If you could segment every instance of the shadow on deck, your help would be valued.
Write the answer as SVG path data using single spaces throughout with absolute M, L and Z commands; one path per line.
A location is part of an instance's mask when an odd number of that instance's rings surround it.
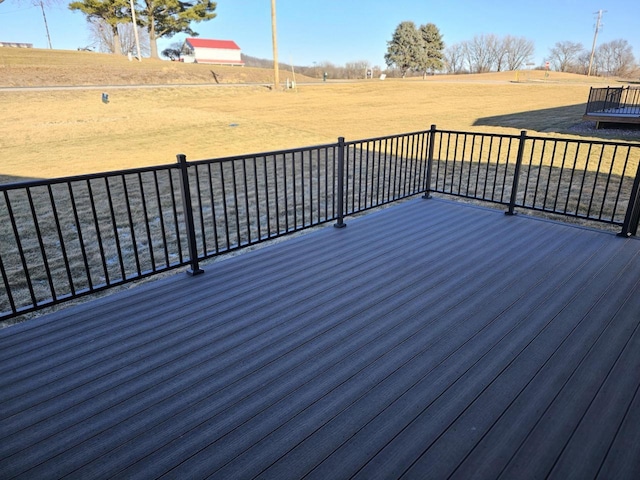
M 345 229 L 325 228 L 209 265 L 200 277 L 177 275 L 0 330 L 0 477 L 5 478 L 296 478 L 543 478 L 638 478 L 640 474 L 640 241 L 597 231 L 440 200 L 416 199 L 348 221 Z

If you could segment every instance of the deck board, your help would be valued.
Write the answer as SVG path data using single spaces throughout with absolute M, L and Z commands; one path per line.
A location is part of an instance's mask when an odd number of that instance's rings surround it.
M 5 478 L 307 478 L 495 478 L 528 475 L 555 478 L 609 476 L 636 478 L 640 475 L 638 430 L 640 370 L 640 241 L 588 229 L 441 200 L 416 199 L 347 221 L 347 229 L 326 228 L 210 264 L 200 276 L 175 275 L 0 330 L 0 477 Z

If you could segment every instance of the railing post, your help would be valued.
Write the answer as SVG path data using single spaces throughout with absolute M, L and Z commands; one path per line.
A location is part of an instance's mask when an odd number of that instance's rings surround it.
M 338 183 L 337 187 L 338 189 L 337 195 L 338 205 L 338 214 L 337 223 L 333 226 L 337 228 L 342 228 L 346 227 L 344 220 L 344 198 L 345 194 L 344 183 L 344 178 L 345 168 L 344 164 L 345 152 L 345 137 L 339 137 L 338 142 Z
M 191 269 L 186 272 L 190 275 L 197 275 L 205 272 L 199 266 L 198 256 L 197 251 L 195 230 L 188 172 L 188 166 L 185 154 L 178 154 L 177 157 L 180 172 L 182 197 L 184 211 L 190 263 Z
M 640 220 L 640 162 L 637 169 L 637 170 L 630 197 L 628 206 L 626 212 L 622 230 L 618 235 L 623 237 L 636 236 L 638 227 Z
M 436 125 L 431 125 L 429 134 L 428 155 L 427 161 L 426 182 L 426 187 L 425 192 L 422 198 L 427 199 L 431 198 L 430 190 L 431 192 L 432 173 L 433 157 L 435 140 L 436 130 Z
M 519 180 L 521 167 L 523 156 L 524 149 L 526 138 L 526 130 L 522 130 L 520 136 L 516 162 L 512 187 L 508 211 L 504 213 L 511 216 L 516 214 L 514 210 L 517 197 Z
M 589 114 L 591 111 L 591 107 L 590 109 L 593 99 L 593 88 L 591 85 L 586 107 L 585 114 Z

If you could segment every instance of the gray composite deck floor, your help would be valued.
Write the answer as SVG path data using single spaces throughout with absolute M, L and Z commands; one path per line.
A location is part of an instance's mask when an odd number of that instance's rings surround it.
M 640 478 L 640 241 L 597 231 L 440 200 L 414 200 L 350 220 L 346 229 L 325 228 L 206 266 L 206 274 L 195 277 L 179 274 L 0 330 L 0 478 L 219 478 L 223 479 L 444 478 Z

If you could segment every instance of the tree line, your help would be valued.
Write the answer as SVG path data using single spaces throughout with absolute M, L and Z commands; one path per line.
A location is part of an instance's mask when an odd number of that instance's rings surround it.
M 631 45 L 623 38 L 600 44 L 595 50 L 592 57 L 591 53 L 580 43 L 568 41 L 557 42 L 551 50 L 548 60 L 556 71 L 584 74 L 592 74 L 602 76 L 625 76 L 629 74 L 636 68 L 635 61 Z
M 533 41 L 524 37 L 508 35 L 501 37 L 494 34 L 485 34 L 475 35 L 472 39 L 446 46 L 437 27 L 431 23 L 417 27 L 413 22 L 405 21 L 398 25 L 387 43 L 387 52 L 385 56 L 386 66 L 403 77 L 410 73 L 423 75 L 437 71 L 454 74 L 465 73 L 482 73 L 494 71 L 510 71 L 532 66 L 536 68 L 546 68 L 546 66 L 534 65 L 531 61 L 535 51 L 535 45 Z M 573 73 L 622 76 L 628 75 L 638 68 L 631 47 L 626 40 L 621 39 L 601 44 L 595 51 L 592 59 L 591 52 L 587 51 L 582 44 L 568 41 L 557 42 L 545 59 L 553 70 Z
M 524 37 L 519 37 L 508 35 L 501 37 L 494 34 L 475 35 L 472 39 L 451 45 L 445 50 L 445 64 L 447 73 L 483 73 L 493 71 L 509 71 L 523 69 L 534 54 L 535 48 L 534 42 Z

